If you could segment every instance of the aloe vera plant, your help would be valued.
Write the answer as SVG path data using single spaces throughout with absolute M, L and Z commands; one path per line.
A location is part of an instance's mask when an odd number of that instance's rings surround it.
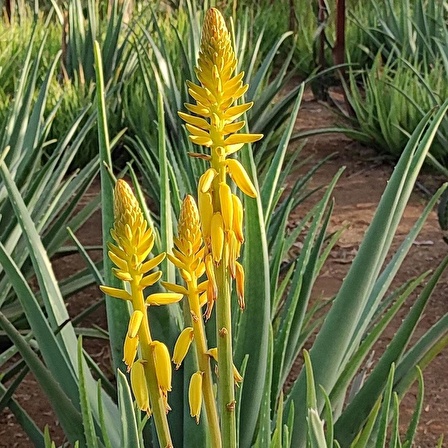
M 299 157 L 300 148 L 291 154 L 287 152 L 305 86 L 301 85 L 287 100 L 292 108 L 281 132 L 269 132 L 256 149 L 252 150 L 259 113 L 246 122 L 245 132 L 237 134 L 242 122 L 233 122 L 236 113 L 249 108 L 248 104 L 236 105 L 232 102 L 246 91 L 241 75 L 232 76 L 237 64 L 225 22 L 214 9 L 208 15 L 198 73 L 200 85 L 188 84 L 195 104 L 189 103 L 188 112 L 180 111 L 193 141 L 206 147 L 193 154 L 190 197 L 182 204 L 179 185 L 186 189 L 172 151 L 191 147 L 185 140 L 171 142 L 164 125 L 172 117 L 164 112 L 171 104 L 160 90 L 154 98 L 157 119 L 156 156 L 139 159 L 138 167 L 158 174 L 153 180 L 160 190 L 156 225 L 132 166 L 127 165 L 135 193 L 115 179 L 109 134 L 106 92 L 100 46 L 95 44 L 96 102 L 101 165 L 104 253 L 104 272 L 94 275 L 105 286 L 110 339 L 117 375 L 117 389 L 102 376 L 100 385 L 94 381 L 90 368 L 100 373 L 84 352 L 65 310 L 60 289 L 52 272 L 50 261 L 33 218 L 19 192 L 6 153 L 0 161 L 0 174 L 35 272 L 45 312 L 41 311 L 38 294 L 32 292 L 7 248 L 0 243 L 0 261 L 8 279 L 20 299 L 32 331 L 25 335 L 18 332 L 4 314 L 0 312 L 0 325 L 15 345 L 6 356 L 19 352 L 48 395 L 70 443 L 85 446 L 151 446 L 156 444 L 153 424 L 163 445 L 193 446 L 225 446 L 255 447 L 347 446 L 385 446 L 389 427 L 392 446 L 411 445 L 421 407 L 421 397 L 404 440 L 398 429 L 399 401 L 412 382 L 421 375 L 417 365 L 425 367 L 448 342 L 448 318 L 443 317 L 412 345 L 409 341 L 434 287 L 448 263 L 446 258 L 431 276 L 424 274 L 387 293 L 395 274 L 444 188 L 437 192 L 388 263 L 384 263 L 415 180 L 447 110 L 448 102 L 424 118 L 413 132 L 381 200 L 375 216 L 342 287 L 329 306 L 324 320 L 317 315 L 320 305 L 310 306 L 312 287 L 339 234 L 327 235 L 333 205 L 332 194 L 341 170 L 294 230 L 288 231 L 288 216 L 309 194 L 305 187 L 315 169 L 292 184 L 290 194 L 281 195 L 286 180 Z M 428 279 L 388 348 L 346 405 L 348 388 L 368 358 L 374 343 L 422 280 Z M 50 446 L 49 436 L 36 429 L 20 407 L 13 403 L 37 446 Z M 284 386 L 294 363 L 303 351 L 304 364 L 297 380 L 285 391 Z M 282 263 L 298 236 L 303 235 L 303 247 L 297 259 L 287 266 Z M 219 428 L 215 423 L 208 375 L 218 386 Z M 154 246 L 156 253 L 168 251 L 176 267 L 161 261 L 161 271 L 150 272 L 164 257 L 145 258 Z M 188 296 L 182 311 L 178 303 L 156 307 L 182 294 Z M 174 349 L 174 364 L 183 364 L 171 377 L 167 354 Z M 39 359 L 28 346 L 30 338 L 42 354 Z M 1 387 L 9 397 L 21 376 L 9 388 Z M 121 370 L 131 367 L 130 385 Z M 209 402 L 201 414 L 201 393 Z M 201 306 L 206 314 L 210 321 L 201 323 Z M 209 370 L 218 359 L 218 376 Z M 196 356 L 185 355 L 190 346 L 196 348 Z M 196 193 L 200 207 L 195 213 L 193 205 Z M 263 66 L 257 79 L 263 79 L 267 66 Z M 110 236 L 115 240 L 108 258 Z M 213 323 L 216 310 L 222 315 Z M 146 339 L 149 326 L 152 342 Z M 147 418 L 152 409 L 156 418 Z M 174 292 L 166 294 L 163 285 Z M 262 159 L 269 153 L 270 163 Z M 182 210 L 176 230 L 177 214 Z M 165 416 L 168 403 L 172 410 Z

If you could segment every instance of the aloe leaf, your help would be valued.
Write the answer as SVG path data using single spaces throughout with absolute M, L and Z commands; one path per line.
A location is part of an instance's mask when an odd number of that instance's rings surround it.
M 273 349 L 273 333 L 272 326 L 269 327 L 268 352 L 268 358 L 266 370 L 267 374 L 265 380 L 265 384 L 263 388 L 263 396 L 259 414 L 258 429 L 254 448 L 262 448 L 270 445 L 271 439 L 271 432 L 270 428 L 271 422 L 271 409 L 270 402 L 272 375 Z M 241 414 L 241 403 L 237 406 Z M 242 386 L 244 390 L 245 379 Z M 241 423 L 238 427 L 242 428 Z M 241 417 L 240 415 L 239 421 L 241 421 Z
M 29 367 L 38 380 L 39 384 L 46 394 L 68 438 L 73 443 L 77 440 L 84 440 L 84 435 L 82 432 L 82 419 L 80 413 L 73 405 L 58 382 L 54 378 L 52 372 L 46 368 L 33 351 L 25 339 L 20 334 L 10 323 L 0 311 L 0 325 L 11 340 L 16 346 Z
M 364 339 L 355 353 L 350 359 L 331 392 L 330 397 L 333 403 L 343 402 L 345 392 L 365 358 L 367 357 L 375 343 L 379 338 L 387 326 L 400 309 L 405 301 L 410 295 L 423 281 L 428 274 L 425 273 L 409 283 L 403 292 L 394 303 L 381 318 L 379 322 L 374 327 Z
M 362 388 L 356 395 L 346 408 L 336 423 L 335 428 L 336 437 L 339 442 L 343 444 L 350 442 L 351 435 L 359 428 L 371 409 L 372 404 L 380 394 L 382 389 L 386 383 L 387 372 L 391 364 L 399 362 L 417 324 L 423 312 L 431 294 L 438 280 L 448 265 L 448 257 L 446 257 L 438 267 L 419 296 L 391 342 L 371 373 Z
M 430 122 L 427 130 L 420 140 L 421 135 L 430 120 L 430 115 L 426 116 L 416 129 L 396 167 L 383 195 L 374 218 L 366 234 L 356 257 L 331 308 L 310 352 L 313 365 L 320 366 L 315 373 L 317 383 L 322 385 L 325 390 L 331 390 L 337 380 L 338 368 L 347 350 L 358 322 L 358 318 L 374 286 L 376 278 L 383 263 L 415 181 L 417 175 L 436 133 L 437 129 L 447 110 L 448 104 L 446 102 Z M 298 446 L 302 446 L 303 422 L 306 411 L 303 406 L 304 388 L 305 384 L 302 373 L 292 389 L 290 397 L 296 404 L 296 421 L 294 427 L 293 442 Z M 346 323 L 340 326 L 341 318 Z M 327 350 L 330 345 L 332 350 Z
M 372 408 L 367 420 L 361 432 L 356 436 L 354 441 L 351 443 L 350 448 L 367 448 L 373 432 L 381 406 L 382 397 L 379 397 L 375 404 Z
M 98 448 L 98 444 L 93 420 L 92 416 L 92 412 L 86 387 L 84 372 L 84 362 L 82 344 L 82 338 L 78 337 L 78 364 L 79 386 L 79 394 L 84 431 L 87 447 Z
M 40 348 L 48 366 L 55 365 L 51 370 L 55 376 L 59 378 L 60 384 L 64 384 L 74 403 L 77 401 L 77 383 L 74 377 L 77 370 L 76 341 L 75 333 L 69 319 L 66 308 L 49 260 L 35 227 L 19 193 L 4 163 L 0 163 L 0 172 L 10 195 L 10 199 L 16 215 L 24 233 L 39 285 L 48 318 L 44 317 L 37 302 L 22 276 L 4 251 L 4 247 L 0 243 L 0 252 L 3 258 L 2 265 L 8 266 L 10 276 L 14 276 L 13 286 L 22 290 L 17 294 L 20 298 L 24 291 L 32 299 L 22 303 L 22 307 L 34 310 L 27 315 L 31 325 L 34 320 L 33 332 L 36 336 L 40 333 L 42 339 L 38 339 Z M 105 395 L 104 399 L 107 404 L 107 413 L 108 421 L 114 421 L 116 409 L 110 398 Z M 89 385 L 88 389 L 95 414 L 97 410 L 93 398 L 95 392 L 94 381 L 91 375 L 85 377 Z M 58 331 L 56 337 L 51 333 L 51 326 L 53 331 Z M 117 428 L 111 428 L 111 432 L 113 435 Z M 42 341 L 50 341 L 49 345 Z
M 138 432 L 138 427 L 135 415 L 133 399 L 132 398 L 130 389 L 125 375 L 118 369 L 117 374 L 118 400 L 120 413 L 120 419 L 121 423 L 120 427 L 122 432 L 120 446 L 126 447 L 141 448 L 139 433 Z
M 320 418 L 318 412 L 313 408 L 308 408 L 308 415 L 307 419 L 308 423 L 308 443 L 310 448 L 327 448 L 324 430 L 324 422 Z
M 288 145 L 296 120 L 297 115 L 301 104 L 304 88 L 304 84 L 302 84 L 292 111 L 288 127 L 283 133 L 281 141 L 278 146 L 268 172 L 264 179 L 261 194 L 262 205 L 265 212 L 265 223 L 267 226 L 267 222 L 273 211 L 273 198 L 278 186 L 278 182 L 283 165 L 283 163 Z
M 264 214 L 260 198 L 256 199 L 245 198 L 246 223 L 245 234 L 246 239 L 244 256 L 245 286 L 245 295 L 256 300 L 251 300 L 239 320 L 236 340 L 234 347 L 234 357 L 236 365 L 240 365 L 244 357 L 249 354 L 248 364 L 245 377 L 245 385 L 241 399 L 241 405 L 245 412 L 241 414 L 239 440 L 240 446 L 250 446 L 253 440 L 263 395 L 268 357 L 268 336 L 269 332 L 271 299 L 269 294 L 270 290 L 269 267 L 266 236 L 266 231 L 264 227 Z M 256 173 L 251 152 L 247 147 L 241 151 L 242 161 L 247 171 L 256 183 Z M 258 344 L 252 344 L 255 339 Z
M 392 363 L 383 396 L 383 401 L 381 411 L 379 418 L 379 427 L 376 436 L 376 447 L 381 448 L 385 446 L 387 434 L 389 419 L 390 406 L 392 399 L 395 368 L 394 362 Z
M 120 287 L 120 281 L 113 276 L 112 271 L 113 265 L 107 254 L 107 243 L 111 241 L 110 230 L 113 226 L 114 219 L 113 204 L 113 193 L 114 187 L 108 174 L 106 166 L 110 168 L 112 167 L 107 119 L 107 115 L 105 103 L 105 94 L 104 77 L 102 69 L 102 62 L 100 48 L 98 42 L 95 42 L 94 49 L 95 59 L 96 81 L 97 90 L 96 93 L 98 117 L 98 133 L 100 157 L 101 190 L 102 218 L 103 249 L 104 275 L 105 284 L 109 286 Z M 123 301 L 107 296 L 106 297 L 106 306 L 108 326 L 114 371 L 117 369 L 125 369 L 122 360 L 122 351 L 129 318 L 127 304 Z
M 414 411 L 405 436 L 405 441 L 403 444 L 403 448 L 409 448 L 413 445 L 413 441 L 415 437 L 418 425 L 423 407 L 424 395 L 424 386 L 423 375 L 421 370 L 418 366 L 416 367 L 418 374 L 418 387 L 417 400 Z

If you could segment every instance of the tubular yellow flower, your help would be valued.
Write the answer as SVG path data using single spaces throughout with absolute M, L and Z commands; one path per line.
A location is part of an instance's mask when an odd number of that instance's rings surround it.
M 212 218 L 211 223 L 211 246 L 213 258 L 216 264 L 221 261 L 224 244 L 224 226 L 223 219 L 221 213 L 215 213 Z
M 226 183 L 222 182 L 219 185 L 219 194 L 221 205 L 222 214 L 224 225 L 225 230 L 228 231 L 233 228 L 233 206 L 232 195 L 230 187 Z
M 133 365 L 130 373 L 131 387 L 139 409 L 145 412 L 149 415 L 151 415 L 149 400 L 149 395 L 146 380 L 143 361 L 139 358 Z
M 108 287 L 106 286 L 100 285 L 100 289 L 103 293 L 115 298 L 118 298 L 124 300 L 132 300 L 132 296 L 130 295 L 128 291 L 112 287 Z
M 244 242 L 243 229 L 243 207 L 240 199 L 236 195 L 232 195 L 233 211 L 233 229 L 237 238 L 241 244 Z
M 248 175 L 241 163 L 235 159 L 229 159 L 225 161 L 229 173 L 231 177 L 243 193 L 253 198 L 257 198 L 257 193 L 255 188 Z
M 124 348 L 124 353 L 123 360 L 127 366 L 128 367 L 128 371 L 131 369 L 134 362 L 135 357 L 136 357 L 139 340 L 138 336 L 132 338 L 127 335 L 125 339 Z
M 211 220 L 213 216 L 213 210 L 212 195 L 209 193 L 202 193 L 199 189 L 198 196 L 198 201 L 200 217 L 204 239 L 209 239 L 211 232 Z
M 140 310 L 135 310 L 132 314 L 129 322 L 128 331 L 128 337 L 131 338 L 135 338 L 137 335 L 143 318 L 143 314 Z
M 150 344 L 153 350 L 153 354 L 156 368 L 156 374 L 159 387 L 163 392 L 171 391 L 171 379 L 172 373 L 170 356 L 166 345 L 159 341 L 154 341 Z
M 199 424 L 200 415 L 202 403 L 202 386 L 203 376 L 202 372 L 197 371 L 193 374 L 190 381 L 189 390 L 189 395 L 190 415 L 196 419 L 196 423 Z
M 148 305 L 154 305 L 158 306 L 162 305 L 166 305 L 170 304 L 175 303 L 181 300 L 183 296 L 183 294 L 175 293 L 155 293 L 148 296 L 145 303 Z
M 194 338 L 194 332 L 192 327 L 186 327 L 180 334 L 177 340 L 174 348 L 172 360 L 176 367 L 176 371 L 179 367 L 185 357 Z
M 218 174 L 218 173 L 215 169 L 211 168 L 209 168 L 201 177 L 199 181 L 198 187 L 199 189 L 202 193 L 206 193 L 210 190 L 212 182 L 214 179 Z
M 244 295 L 244 270 L 241 264 L 237 262 L 236 263 L 236 288 L 238 299 L 239 305 L 242 310 L 245 308 Z

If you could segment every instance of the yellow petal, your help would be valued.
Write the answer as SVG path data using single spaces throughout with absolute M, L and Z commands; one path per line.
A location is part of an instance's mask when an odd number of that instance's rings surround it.
M 142 265 L 141 270 L 142 274 L 148 272 L 153 269 L 157 266 L 162 262 L 166 255 L 164 251 L 158 255 L 147 261 Z
M 208 299 L 207 298 L 207 293 L 206 292 L 202 293 L 199 297 L 199 304 L 201 308 L 206 304 Z
M 200 415 L 202 403 L 202 380 L 203 374 L 199 371 L 193 374 L 190 381 L 189 390 L 189 395 L 190 415 L 196 419 L 196 423 L 199 424 Z
M 129 321 L 127 336 L 130 338 L 134 338 L 137 336 L 143 317 L 143 312 L 139 310 L 135 310 L 132 314 Z
M 207 239 L 210 237 L 211 231 L 211 221 L 213 214 L 212 197 L 210 193 L 202 193 L 199 189 L 198 198 L 198 205 L 201 223 L 202 231 L 204 238 Z
M 201 146 L 210 147 L 213 143 L 212 139 L 210 137 L 206 137 L 191 135 L 189 135 L 190 140 L 194 143 Z
M 222 216 L 224 224 L 224 227 L 226 231 L 230 230 L 233 226 L 233 206 L 232 195 L 230 187 L 224 182 L 220 182 L 219 187 L 219 195 L 220 199 Z
M 113 274 L 119 279 L 123 281 L 131 282 L 133 279 L 131 275 L 127 272 L 125 272 L 115 268 L 112 268 Z
M 117 256 L 114 252 L 110 251 L 108 251 L 108 255 L 112 262 L 120 269 L 124 271 L 126 271 L 128 270 L 128 266 L 127 262 L 123 259 Z
M 207 290 L 207 294 L 210 300 L 214 301 L 216 299 L 217 295 L 217 287 L 216 280 L 214 272 L 213 264 L 213 260 L 211 254 L 208 254 L 205 259 L 205 263 L 206 273 L 208 280 Z
M 261 134 L 244 134 L 240 133 L 242 134 L 233 134 L 228 137 L 225 141 L 225 144 L 228 145 L 244 143 L 250 143 L 255 142 L 261 139 L 264 136 Z
M 185 108 L 191 112 L 204 117 L 209 117 L 211 114 L 209 109 L 201 104 L 196 105 L 185 103 L 184 104 Z
M 173 292 L 184 295 L 188 295 L 188 290 L 183 286 L 163 281 L 161 283 L 163 287 L 172 292 Z
M 177 340 L 174 348 L 172 360 L 176 366 L 177 370 L 185 357 L 188 351 L 194 336 L 193 327 L 186 327 L 180 334 Z
M 162 271 L 157 271 L 142 278 L 142 279 L 139 284 L 139 285 L 142 289 L 153 285 L 160 279 L 162 275 Z
M 233 214 L 233 230 L 236 236 L 240 243 L 244 243 L 243 226 L 243 206 L 238 196 L 232 194 L 233 209 L 234 213 Z
M 186 267 L 184 262 L 183 262 L 176 257 L 170 254 L 167 254 L 167 257 L 175 266 L 179 268 L 183 268 Z
M 244 145 L 244 143 L 240 143 L 238 144 L 230 145 L 226 145 L 226 155 L 230 155 L 236 152 L 241 149 Z
M 178 112 L 179 117 L 183 119 L 186 122 L 199 128 L 206 130 L 208 130 L 210 127 L 209 123 L 204 119 L 202 118 L 193 116 L 182 112 Z
M 171 379 L 172 373 L 171 362 L 169 354 L 168 349 L 166 345 L 158 341 L 154 341 L 150 344 L 153 349 L 154 360 L 156 369 L 156 374 L 159 387 L 163 392 L 170 391 L 171 389 Z
M 232 122 L 238 118 L 251 108 L 253 104 L 253 102 L 249 102 L 251 103 L 247 103 L 240 105 L 234 106 L 227 109 L 224 115 L 224 118 L 230 122 Z
M 135 357 L 137 353 L 138 344 L 139 340 L 138 336 L 131 338 L 127 336 L 126 336 L 124 344 L 124 351 L 123 360 L 128 367 L 128 371 L 131 369 L 134 362 Z
M 100 285 L 100 289 L 103 293 L 112 297 L 117 298 L 124 300 L 132 300 L 132 296 L 125 290 L 117 288 Z
M 226 135 L 228 134 L 232 134 L 239 131 L 240 129 L 244 127 L 245 123 L 244 121 L 239 121 L 241 122 L 237 122 L 225 125 L 223 129 L 223 133 Z
M 212 253 L 215 263 L 219 263 L 221 261 L 224 244 L 224 225 L 222 215 L 219 213 L 215 213 L 212 218 L 211 223 L 211 239 Z
M 145 303 L 148 305 L 155 305 L 157 306 L 162 305 L 166 305 L 170 304 L 175 303 L 181 300 L 183 296 L 183 294 L 173 293 L 156 293 L 149 295 L 146 299 Z
M 213 358 L 217 363 L 218 360 L 218 349 L 216 348 L 211 348 L 205 353 L 208 355 Z
M 202 129 L 190 124 L 186 124 L 186 126 L 187 130 L 191 133 L 189 134 L 200 137 L 210 138 L 210 135 L 208 131 Z
M 245 306 L 244 297 L 244 278 L 245 280 L 244 270 L 241 264 L 237 262 L 236 263 L 236 290 L 238 298 L 239 306 L 241 310 L 244 310 Z
M 198 188 L 202 193 L 206 193 L 210 190 L 212 183 L 214 179 L 218 174 L 216 170 L 212 168 L 210 168 L 206 170 L 206 171 L 200 178 L 198 184 Z
M 234 364 L 233 366 L 233 373 L 234 381 L 237 385 L 243 381 L 243 378 L 235 366 Z
M 143 362 L 142 360 L 137 360 L 132 367 L 130 375 L 131 387 L 139 409 L 145 412 L 150 416 L 151 412 L 149 402 L 149 397 Z
M 253 198 L 257 198 L 257 193 L 255 188 L 248 175 L 241 163 L 235 159 L 227 159 L 226 164 L 230 175 L 236 184 L 241 190 L 245 194 Z
M 197 285 L 197 291 L 201 292 L 201 293 L 207 290 L 208 288 L 208 284 L 209 280 L 208 279 L 204 281 Z

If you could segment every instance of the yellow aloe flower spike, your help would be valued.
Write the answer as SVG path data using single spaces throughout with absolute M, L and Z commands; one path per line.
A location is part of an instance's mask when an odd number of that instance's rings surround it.
M 192 154 L 210 162 L 210 167 L 200 178 L 198 188 L 198 197 L 201 222 L 205 243 L 205 268 L 208 281 L 206 318 L 210 317 L 215 300 L 218 337 L 220 376 L 218 383 L 218 393 L 224 446 L 231 448 L 236 446 L 235 399 L 232 377 L 233 377 L 230 284 L 232 277 L 236 280 L 240 307 L 243 307 L 244 275 L 241 265 L 236 262 L 244 239 L 242 225 L 243 212 L 241 202 L 231 191 L 228 181 L 228 176 L 242 192 L 252 198 L 257 198 L 257 190 L 242 164 L 234 158 L 227 158 L 240 150 L 247 143 L 255 142 L 262 138 L 261 134 L 238 133 L 245 125 L 244 121 L 234 122 L 251 107 L 252 103 L 235 104 L 243 97 L 249 86 L 243 84 L 244 73 L 236 73 L 237 61 L 232 45 L 232 41 L 222 16 L 217 9 L 213 8 L 207 11 L 203 26 L 199 56 L 196 69 L 196 75 L 200 85 L 187 81 L 189 94 L 197 104 L 184 104 L 189 113 L 179 112 L 179 116 L 185 121 L 190 139 L 193 143 L 209 148 L 210 155 Z
M 131 188 L 125 181 L 120 179 L 116 184 L 114 192 L 114 225 L 110 232 L 115 244 L 108 244 L 110 260 L 117 266 L 113 271 L 115 276 L 128 284 L 123 289 L 101 286 L 101 290 L 110 296 L 129 301 L 133 307 L 124 346 L 124 361 L 131 373 L 131 385 L 135 398 L 140 409 L 150 415 L 152 411 L 159 440 L 161 446 L 173 446 L 166 416 L 167 406 L 167 393 L 171 388 L 171 365 L 167 348 L 161 342 L 154 350 L 147 312 L 148 305 L 161 305 L 180 300 L 183 295 L 175 293 L 166 293 L 152 294 L 145 300 L 143 292 L 146 287 L 155 284 L 160 278 L 161 272 L 152 272 L 165 257 L 165 253 L 160 254 L 149 260 L 146 260 L 153 248 L 154 236 L 144 217 L 139 204 Z M 139 352 L 139 361 L 134 361 Z
M 183 201 L 178 224 L 178 234 L 174 241 L 173 256 L 167 255 L 179 270 L 186 286 L 174 285 L 167 283 L 163 283 L 166 288 L 172 291 L 178 291 L 185 290 L 188 301 L 188 307 L 191 317 L 191 326 L 184 329 L 179 336 L 174 349 L 173 360 L 177 369 L 185 357 L 191 343 L 196 347 L 195 353 L 200 371 L 200 375 L 194 375 L 190 384 L 190 404 L 191 414 L 198 420 L 203 396 L 204 406 L 213 447 L 222 447 L 218 416 L 214 394 L 212 374 L 205 333 L 204 323 L 201 308 L 206 300 L 203 296 L 214 286 L 209 280 L 198 282 L 205 272 L 207 263 L 212 270 L 213 261 L 205 261 L 205 257 L 210 258 L 211 254 L 205 255 L 205 251 L 198 208 L 192 196 L 187 195 Z

